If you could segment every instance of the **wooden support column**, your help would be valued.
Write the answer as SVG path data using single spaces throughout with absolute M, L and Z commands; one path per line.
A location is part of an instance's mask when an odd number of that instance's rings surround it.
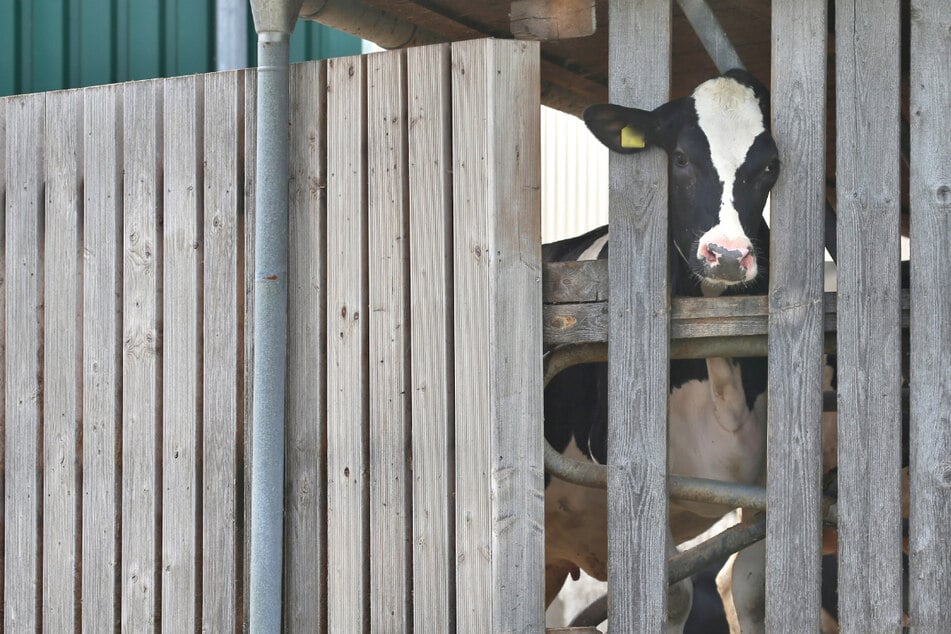
M 822 318 L 825 183 L 826 1 L 810 0 L 795 4 L 777 2 L 772 8 L 772 78 L 773 130 L 783 167 L 773 192 L 769 306 L 768 501 L 766 588 L 767 631 L 784 632 L 816 631 L 820 628 L 821 520 Z
M 610 620 L 612 632 L 660 632 L 666 619 L 667 576 L 666 571 L 667 525 L 667 414 L 669 371 L 669 291 L 667 277 L 667 183 L 665 154 L 659 149 L 636 155 L 610 154 L 610 196 L 611 256 L 609 260 L 610 302 L 608 479 Z M 669 95 L 671 6 L 669 0 L 645 0 L 610 3 L 610 101 L 621 105 L 651 109 L 667 101 Z

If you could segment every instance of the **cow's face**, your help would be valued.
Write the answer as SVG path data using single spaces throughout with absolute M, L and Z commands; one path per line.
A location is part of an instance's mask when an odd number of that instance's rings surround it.
M 765 89 L 746 72 L 730 71 L 727 75 L 703 82 L 690 97 L 670 102 L 651 112 L 607 104 L 588 107 L 583 115 L 588 127 L 611 150 L 622 153 L 636 152 L 651 146 L 663 147 L 668 156 L 670 233 L 674 247 L 693 273 L 712 286 L 725 286 L 750 282 L 758 273 L 755 246 L 750 238 L 757 235 L 768 193 L 776 181 L 780 169 L 777 150 L 768 128 L 768 99 Z

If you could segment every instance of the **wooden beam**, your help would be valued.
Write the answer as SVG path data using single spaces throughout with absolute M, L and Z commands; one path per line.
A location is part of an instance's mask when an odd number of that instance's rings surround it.
M 516 0 L 511 3 L 510 24 L 512 35 L 517 39 L 542 40 L 557 40 L 591 36 L 596 30 L 595 0 Z

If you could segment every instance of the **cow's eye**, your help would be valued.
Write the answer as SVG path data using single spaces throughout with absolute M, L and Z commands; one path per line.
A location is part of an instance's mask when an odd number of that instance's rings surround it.
M 779 169 L 780 165 L 779 159 L 773 159 L 764 167 L 763 173 L 768 175 L 777 173 Z
M 673 160 L 676 166 L 681 167 L 686 167 L 689 162 L 688 158 L 684 152 L 678 150 L 673 153 Z

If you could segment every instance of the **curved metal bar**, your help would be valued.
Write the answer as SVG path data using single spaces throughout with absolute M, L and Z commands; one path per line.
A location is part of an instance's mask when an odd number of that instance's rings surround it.
M 569 627 L 596 627 L 606 620 L 608 616 L 608 595 L 605 594 L 596 599 L 578 614 L 570 623 Z
M 722 559 L 751 545 L 765 538 L 766 534 L 766 516 L 763 514 L 750 524 L 738 524 L 729 528 L 709 539 L 688 550 L 672 556 L 668 561 L 668 583 L 672 585 L 701 571 L 717 560 Z

